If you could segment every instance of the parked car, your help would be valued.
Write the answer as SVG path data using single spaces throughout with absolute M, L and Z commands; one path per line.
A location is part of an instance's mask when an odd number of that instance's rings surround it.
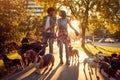
M 107 43 L 114 43 L 116 41 L 112 38 L 106 38 L 105 41 Z
M 102 38 L 97 42 L 104 43 L 114 43 L 116 41 L 112 38 Z
M 85 43 L 92 43 L 92 40 L 88 39 L 87 40 L 86 38 Z

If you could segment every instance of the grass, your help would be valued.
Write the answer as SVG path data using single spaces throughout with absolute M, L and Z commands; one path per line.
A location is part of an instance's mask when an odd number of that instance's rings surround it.
M 18 53 L 17 51 L 11 51 L 13 52 L 9 52 L 11 53 L 7 55 L 9 57 L 7 58 L 14 59 L 21 59 L 21 57 Z M 2 59 L 1 61 L 0 59 L 0 66 L 4 66 L 3 63 Z
M 106 56 L 109 56 L 113 53 L 120 52 L 120 48 L 111 47 L 101 46 L 95 46 L 88 44 L 86 44 L 85 47 L 90 53 L 95 54 L 99 52 L 99 51 L 104 52 L 102 53 Z M 73 46 L 83 51 L 84 51 L 81 46 L 77 44 L 73 44 Z
M 13 52 L 9 52 L 11 53 L 7 55 L 9 57 L 7 58 L 14 59 L 21 59 L 21 56 L 16 52 L 18 51 L 11 51 Z M 1 59 L 0 62 L 0 77 L 1 77 L 5 76 L 7 72 L 5 68 L 4 67 L 3 61 Z

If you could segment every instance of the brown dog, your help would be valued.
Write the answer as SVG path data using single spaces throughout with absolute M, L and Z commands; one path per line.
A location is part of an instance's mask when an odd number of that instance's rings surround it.
M 55 58 L 54 57 L 52 54 L 47 54 L 43 56 L 39 56 L 39 61 L 37 65 L 37 72 L 40 73 L 40 69 L 41 69 L 46 67 L 47 70 L 48 68 L 50 65 L 51 64 L 52 64 L 51 67 L 51 69 L 54 65 Z
M 73 47 L 69 46 L 69 50 L 70 54 L 69 53 L 70 60 L 72 60 L 73 62 L 74 58 L 79 60 L 79 53 L 77 49 L 73 49 Z
M 27 50 L 29 51 L 26 51 L 25 59 L 27 60 L 27 67 L 30 63 L 31 62 L 33 63 L 36 62 L 37 58 L 37 53 L 36 52 L 32 50 Z

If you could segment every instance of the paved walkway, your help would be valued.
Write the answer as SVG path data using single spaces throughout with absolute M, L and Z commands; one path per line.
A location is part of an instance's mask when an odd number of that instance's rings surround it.
M 65 60 L 66 62 L 65 56 L 65 52 L 64 54 L 64 58 L 63 56 L 64 63 L 63 65 L 59 65 L 59 55 L 58 51 L 59 51 L 57 46 L 56 45 L 55 43 L 54 49 L 55 63 L 55 64 L 52 70 L 45 71 L 47 72 L 42 75 L 41 73 L 40 75 L 36 73 L 35 72 L 30 75 L 22 80 L 97 80 L 95 76 L 95 74 L 91 75 L 92 79 L 90 79 L 89 71 L 86 64 L 86 75 L 88 76 L 85 76 L 85 72 L 83 70 L 83 63 L 80 62 L 83 62 L 84 58 L 88 57 L 85 53 L 79 50 L 79 53 L 80 57 L 79 62 L 71 62 L 69 66 L 65 65 Z M 97 71 L 99 78 L 99 80 L 109 80 L 108 78 L 104 77 L 98 72 Z M 87 77 L 88 79 L 85 78 Z M 94 69 L 93 70 L 94 72 Z

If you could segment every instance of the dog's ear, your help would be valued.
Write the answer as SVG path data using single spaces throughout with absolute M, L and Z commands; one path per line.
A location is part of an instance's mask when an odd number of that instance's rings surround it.
M 39 65 L 40 63 L 40 68 L 44 67 L 43 66 L 43 60 L 42 56 L 39 55 L 39 59 L 40 57 L 39 62 L 40 62 Z
M 72 49 L 73 49 L 72 45 L 71 48 Z
M 39 55 L 40 59 L 43 57 Z
M 103 54 L 100 50 L 98 53 L 99 54 Z
M 71 51 L 73 48 L 71 45 L 70 47 Z

